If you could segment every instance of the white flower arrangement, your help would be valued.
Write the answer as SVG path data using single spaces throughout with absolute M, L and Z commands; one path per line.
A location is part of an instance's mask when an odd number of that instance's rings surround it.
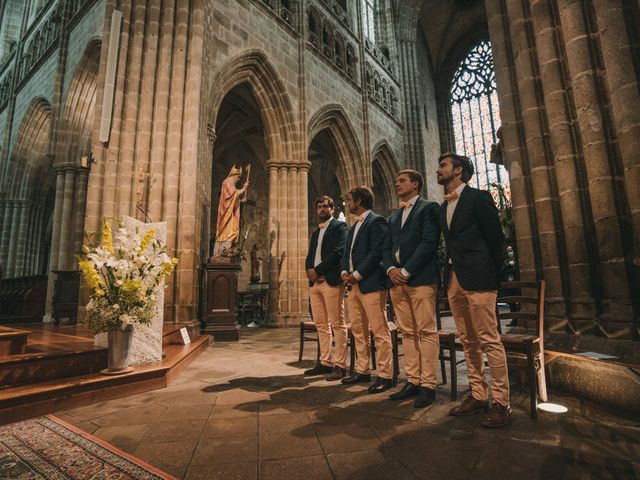
M 84 278 L 93 291 L 86 307 L 86 317 L 91 331 L 95 334 L 116 330 L 124 330 L 138 324 L 151 324 L 156 311 L 154 295 L 165 276 L 170 275 L 179 260 L 166 254 L 167 246 L 156 239 L 156 230 L 152 229 L 141 235 L 137 227 L 135 231 L 124 228 L 119 220 L 114 221 L 118 226 L 113 236 L 111 222 L 105 219 L 98 247 L 83 246 L 84 257 L 78 257 L 78 263 Z

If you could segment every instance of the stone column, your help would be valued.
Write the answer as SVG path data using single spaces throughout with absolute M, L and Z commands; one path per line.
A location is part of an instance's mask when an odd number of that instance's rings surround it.
M 405 163 L 403 168 L 411 168 L 425 174 L 426 170 L 421 119 L 421 110 L 418 103 L 420 97 L 418 93 L 419 84 L 418 79 L 419 73 L 417 63 L 417 50 L 416 46 L 417 38 L 417 21 L 421 3 L 414 0 L 405 0 L 399 4 L 398 23 L 398 47 L 403 104 L 402 110 L 403 114 L 405 146 L 404 151 Z
M 624 186 L 626 191 L 625 202 L 628 206 L 632 233 L 632 238 L 629 264 L 632 269 L 631 299 L 635 299 L 635 317 L 640 319 L 640 154 L 640 99 L 638 78 L 630 73 L 635 71 L 633 56 L 638 54 L 638 46 L 631 46 L 630 30 L 639 26 L 633 22 L 638 19 L 638 9 L 634 14 L 632 6 L 623 4 L 620 0 L 594 0 L 594 8 L 598 23 L 602 58 L 606 73 L 605 81 L 610 105 L 611 117 L 622 161 Z M 636 323 L 636 336 L 640 338 L 640 324 Z
M 20 208 L 19 223 L 13 227 L 18 230 L 17 241 L 17 249 L 14 260 L 14 265 L 13 276 L 18 277 L 27 275 L 25 265 L 26 267 L 26 257 L 28 250 L 28 246 L 29 238 L 28 233 L 30 226 L 32 203 L 27 201 L 20 201 Z
M 52 238 L 50 257 L 50 262 L 48 271 L 47 294 L 47 298 L 45 304 L 45 314 L 43 318 L 43 322 L 48 323 L 53 321 L 52 312 L 52 305 L 54 284 L 55 280 L 53 271 L 62 268 L 59 261 L 59 255 L 61 240 L 61 227 L 63 208 L 65 185 L 65 171 L 61 168 L 56 168 L 56 183 Z
M 72 168 L 66 168 L 64 178 L 64 191 L 62 207 L 60 231 L 60 239 L 58 255 L 58 270 L 69 270 L 71 266 L 74 233 L 73 216 L 74 202 L 75 178 L 75 170 Z
M 628 322 L 632 318 L 631 307 L 624 299 L 629 299 L 629 288 L 624 260 L 624 248 L 619 214 L 616 207 L 617 188 L 613 185 L 619 181 L 612 169 L 613 155 L 607 130 L 608 115 L 603 115 L 607 107 L 604 103 L 597 65 L 592 62 L 590 54 L 593 50 L 593 40 L 587 26 L 590 20 L 585 17 L 587 8 L 583 3 L 570 0 L 559 0 L 558 7 L 566 48 L 568 72 L 571 78 L 574 101 L 582 144 L 596 235 L 599 246 L 603 296 L 603 308 L 601 329 L 612 329 L 607 333 L 616 336 L 623 333 L 613 324 L 620 321 Z M 629 327 L 626 323 L 620 330 Z
M 309 165 L 269 160 L 267 164 L 269 171 L 269 230 L 274 239 L 271 252 L 270 286 L 271 292 L 271 311 L 272 321 L 285 325 L 299 322 L 301 318 L 308 315 L 308 290 L 305 283 L 304 262 L 306 254 L 308 225 L 307 198 L 299 196 L 307 192 L 306 184 Z M 282 258 L 280 272 L 277 266 Z M 291 199 L 297 197 L 297 202 Z
M 570 115 L 571 107 L 564 74 L 563 53 L 559 48 L 561 44 L 552 6 L 547 0 L 534 0 L 531 5 L 531 18 L 540 69 L 540 83 L 543 94 L 552 157 L 565 242 L 570 247 L 564 249 L 566 256 L 566 272 L 568 283 L 565 295 L 566 299 L 571 305 L 568 314 L 574 317 L 574 322 L 578 322 L 580 318 L 585 319 L 587 323 L 592 323 L 596 315 L 596 308 L 592 281 L 598 277 L 591 267 L 589 259 L 596 253 L 593 243 L 586 240 L 595 235 L 586 216 L 590 208 L 588 194 L 584 188 L 585 184 L 582 161 L 576 149 L 579 135 Z
M 26 231 L 27 206 L 25 201 L 19 200 L 21 201 L 14 201 L 14 211 L 13 215 L 14 219 L 11 226 L 11 230 L 8 254 L 6 265 L 7 265 L 7 272 L 6 274 L 8 278 L 19 276 L 19 256 L 21 252 L 21 245 L 23 248 L 24 238 Z
M 10 238 L 12 227 L 14 207 L 12 201 L 5 201 L 4 206 L 4 210 L 2 230 L 0 233 L 0 264 L 2 265 L 4 278 L 9 278 L 7 269 Z

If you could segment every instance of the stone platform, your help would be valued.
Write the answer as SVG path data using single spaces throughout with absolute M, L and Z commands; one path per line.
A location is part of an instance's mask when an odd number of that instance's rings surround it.
M 297 329 L 261 329 L 243 331 L 239 343 L 214 343 L 168 388 L 67 411 L 57 416 L 179 478 L 196 479 L 358 479 L 533 479 L 640 478 L 640 423 L 602 410 L 582 399 L 550 392 L 550 401 L 569 407 L 565 415 L 540 412 L 538 420 L 529 419 L 526 390 L 513 387 L 514 417 L 508 426 L 497 431 L 480 428 L 480 416 L 457 419 L 446 415 L 451 405 L 447 386 L 439 387 L 437 403 L 423 410 L 415 410 L 411 401 L 391 402 L 385 395 L 369 396 L 362 385 L 348 388 L 320 377 L 304 378 L 301 369 L 311 366 L 315 348 L 307 348 L 308 360 L 297 363 Z M 464 365 L 459 366 L 461 390 L 467 389 Z

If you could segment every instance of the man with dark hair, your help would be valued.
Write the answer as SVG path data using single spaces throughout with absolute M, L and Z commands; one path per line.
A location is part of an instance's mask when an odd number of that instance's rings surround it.
M 456 416 L 468 415 L 489 409 L 488 415 L 482 420 L 482 426 L 490 428 L 503 427 L 507 422 L 511 413 L 509 398 L 509 383 L 505 351 L 498 332 L 495 309 L 500 271 L 503 259 L 504 236 L 499 219 L 497 209 L 489 192 L 469 187 L 466 183 L 473 175 L 473 165 L 468 158 L 448 152 L 440 157 L 437 172 L 438 183 L 444 186 L 447 193 L 440 209 L 440 220 L 446 243 L 449 302 L 463 348 L 468 371 L 471 394 L 459 405 L 450 410 L 450 414 Z M 487 356 L 491 377 L 490 387 L 486 384 L 483 353 Z M 490 389 L 493 403 L 488 403 Z
M 342 383 L 347 385 L 370 381 L 370 330 L 374 336 L 377 355 L 378 376 L 375 383 L 369 387 L 368 392 L 373 394 L 383 392 L 392 386 L 392 351 L 390 334 L 386 316 L 386 292 L 383 287 L 384 275 L 381 265 L 382 251 L 387 228 L 386 220 L 372 211 L 374 196 L 370 188 L 366 186 L 351 188 L 347 196 L 346 202 L 350 213 L 356 215 L 356 223 L 349 229 L 344 256 L 342 260 L 342 279 L 345 284 L 351 286 L 347 307 L 357 354 L 356 373 L 342 379 Z
M 391 294 L 397 325 L 402 333 L 407 381 L 401 390 L 389 396 L 393 400 L 401 400 L 417 395 L 414 407 L 419 408 L 427 407 L 435 401 L 439 352 L 439 339 L 436 322 L 435 306 L 439 277 L 439 269 L 437 263 L 437 250 L 439 242 L 440 228 L 437 203 L 424 200 L 419 195 L 423 185 L 422 174 L 413 170 L 401 170 L 396 177 L 395 188 L 400 200 L 400 207 L 388 220 L 389 227 L 383 252 L 383 266 L 392 283 Z
M 319 228 L 313 232 L 306 261 L 306 269 L 310 287 L 310 302 L 313 319 L 317 329 L 320 352 L 320 361 L 312 368 L 304 372 L 305 375 L 329 374 L 326 380 L 338 380 L 345 376 L 347 352 L 347 328 L 344 317 L 344 294 L 345 290 L 340 277 L 340 263 L 344 252 L 347 230 L 346 224 L 333 218 L 334 202 L 330 196 L 322 195 L 315 200 L 315 207 L 319 222 Z M 335 351 L 332 359 L 332 331 L 335 338 Z

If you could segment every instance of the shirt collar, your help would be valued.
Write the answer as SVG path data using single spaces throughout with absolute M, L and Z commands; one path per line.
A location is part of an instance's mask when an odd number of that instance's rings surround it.
M 462 183 L 462 184 L 458 186 L 455 190 L 458 194 L 459 196 L 462 192 L 462 191 L 467 185 L 466 183 Z
M 329 218 L 326 222 L 319 224 L 319 228 L 322 229 L 323 229 L 329 226 L 329 225 L 333 219 L 334 218 Z
M 408 203 L 410 207 L 413 207 L 417 201 L 417 200 L 419 197 L 419 195 L 416 195 L 406 202 Z
M 372 210 L 368 209 L 370 210 L 367 210 L 361 214 L 362 221 L 364 221 L 368 216 L 371 212 Z

